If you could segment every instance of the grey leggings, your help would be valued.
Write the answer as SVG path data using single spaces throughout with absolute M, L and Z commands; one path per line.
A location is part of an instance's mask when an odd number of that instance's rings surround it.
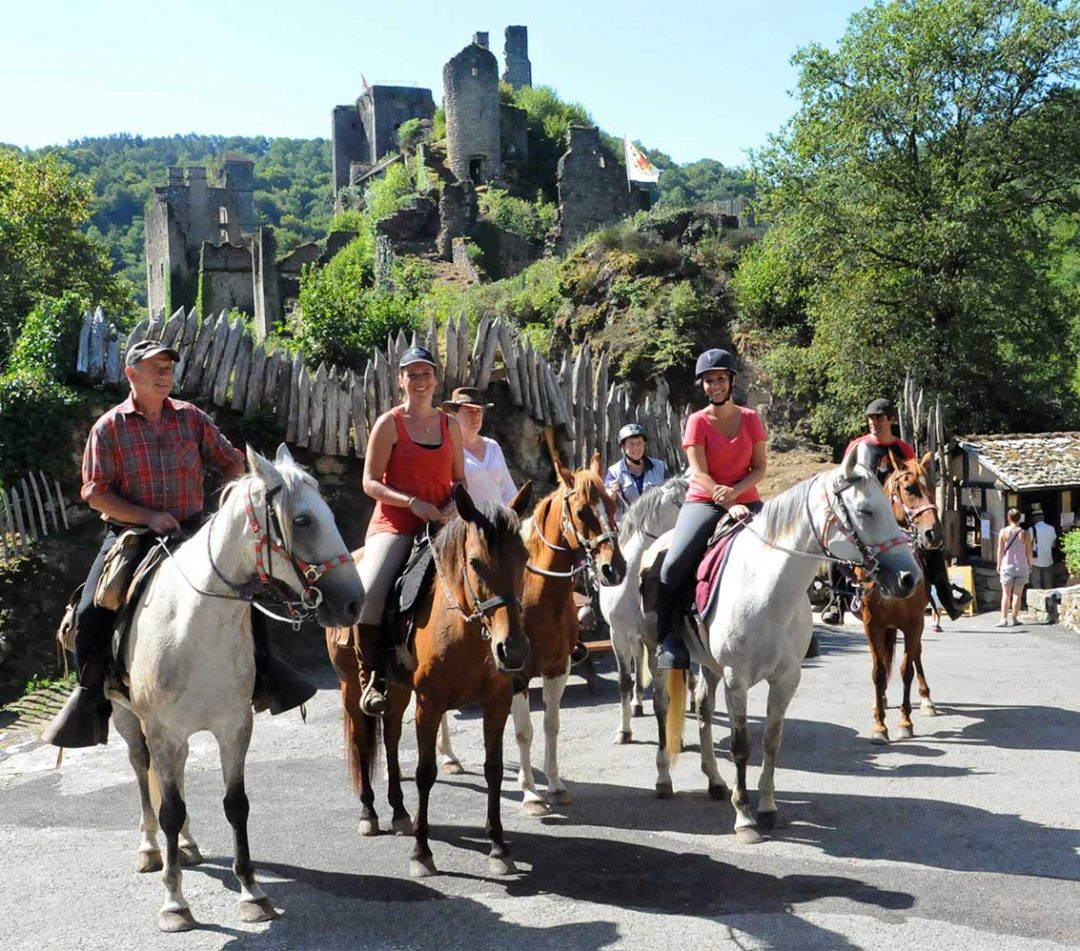
M 671 543 L 661 568 L 658 606 L 657 610 L 658 634 L 662 641 L 672 632 L 675 613 L 685 585 L 690 580 L 704 556 L 711 536 L 726 509 L 711 502 L 690 502 L 685 504 L 679 512 Z M 764 503 L 756 501 L 746 505 L 753 512 L 759 512 Z

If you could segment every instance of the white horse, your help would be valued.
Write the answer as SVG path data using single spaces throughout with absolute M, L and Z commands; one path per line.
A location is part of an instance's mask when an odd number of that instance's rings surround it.
M 668 480 L 660 486 L 646 492 L 632 503 L 625 516 L 619 532 L 619 544 L 626 562 L 626 574 L 621 584 L 601 587 L 599 591 L 600 610 L 608 626 L 618 671 L 621 708 L 620 724 L 614 743 L 625 744 L 632 740 L 631 717 L 643 716 L 643 693 L 646 686 L 645 669 L 655 684 L 656 617 L 654 612 L 642 612 L 638 584 L 642 555 L 655 540 L 673 528 L 688 487 L 688 479 L 680 476 Z
M 109 688 L 116 726 L 127 742 L 143 805 L 137 869 L 144 872 L 161 869 L 168 894 L 157 920 L 161 931 L 189 931 L 196 923 L 182 892 L 180 865 L 201 862 L 197 846 L 189 835 L 183 791 L 189 737 L 205 729 L 218 741 L 225 788 L 224 809 L 234 834 L 235 853 L 233 869 L 240 884 L 239 913 L 243 922 L 265 921 L 278 913 L 255 879 L 247 837 L 248 800 L 244 783 L 244 766 L 252 729 L 252 697 L 255 669 L 250 613 L 255 589 L 289 589 L 300 594 L 300 601 L 281 600 L 297 617 L 314 616 L 325 626 L 349 626 L 358 617 L 364 594 L 359 577 L 315 480 L 296 465 L 283 443 L 273 464 L 248 448 L 249 475 L 228 486 L 218 512 L 191 538 L 162 563 L 135 607 L 124 652 L 126 691 Z M 159 823 L 167 841 L 164 864 L 156 841 Z
M 841 466 L 806 480 L 771 501 L 734 540 L 713 604 L 703 619 L 707 641 L 704 651 L 696 638 L 685 632 L 692 659 L 702 665 L 703 678 L 697 693 L 702 762 L 711 790 L 723 787 L 713 749 L 711 716 L 717 685 L 723 681 L 731 735 L 731 752 L 737 775 L 731 800 L 736 812 L 735 833 L 740 841 L 751 843 L 762 840 L 756 826 L 775 826 L 774 774 L 786 710 L 801 680 L 801 665 L 812 635 L 811 609 L 806 592 L 820 561 L 832 559 L 854 564 L 876 580 L 886 596 L 907 597 L 921 580 L 920 568 L 875 476 L 850 453 Z M 750 810 L 745 781 L 750 749 L 747 713 L 747 690 L 763 680 L 769 684 L 763 761 L 756 822 Z M 686 671 L 669 671 L 670 714 L 662 744 L 672 761 L 680 750 L 685 711 Z M 664 769 L 658 782 L 671 780 Z

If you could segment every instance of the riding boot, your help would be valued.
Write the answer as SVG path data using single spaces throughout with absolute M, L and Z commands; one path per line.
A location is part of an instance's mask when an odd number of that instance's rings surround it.
M 365 716 L 380 717 L 387 712 L 389 705 L 386 670 L 389 660 L 382 644 L 382 626 L 377 624 L 358 624 L 357 629 L 357 639 L 362 667 L 360 671 L 363 687 L 359 701 L 360 710 Z
M 688 670 L 690 665 L 689 652 L 683 639 L 677 629 L 676 610 L 685 593 L 675 586 L 661 582 L 657 604 L 657 627 L 659 642 L 657 649 L 658 670 Z
M 52 745 L 65 748 L 82 748 L 108 744 L 108 724 L 112 704 L 105 698 L 101 682 L 93 685 L 77 685 L 68 700 L 42 734 L 43 741 Z
M 973 598 L 970 593 L 951 584 L 948 577 L 944 554 L 941 550 L 932 550 L 925 553 L 924 560 L 928 582 L 932 585 L 943 608 L 952 620 L 957 620 Z
M 304 704 L 315 695 L 317 688 L 306 677 L 272 652 L 264 617 L 252 611 L 252 626 L 256 674 L 252 703 L 256 713 L 268 709 L 273 716 Z
M 583 662 L 589 657 L 590 653 L 588 648 L 582 640 L 578 639 L 575 643 L 569 655 L 571 666 L 574 666 Z

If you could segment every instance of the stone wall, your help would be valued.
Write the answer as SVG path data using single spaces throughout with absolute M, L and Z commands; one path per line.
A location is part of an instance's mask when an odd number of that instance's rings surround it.
M 1074 632 L 1080 634 L 1080 586 L 1075 586 L 1062 591 L 1062 598 L 1059 610 L 1060 622 Z
M 429 197 L 416 197 L 391 215 L 378 221 L 375 227 L 376 235 L 387 238 L 393 251 L 399 253 L 415 250 L 412 246 L 418 243 L 434 242 L 439 231 L 439 209 L 434 199 Z
M 279 290 L 279 281 L 276 263 L 276 239 L 272 228 L 260 227 L 252 242 L 251 251 L 252 257 L 255 330 L 256 340 L 262 341 L 282 315 L 282 305 Z
M 505 69 L 502 76 L 503 81 L 507 82 L 515 89 L 532 86 L 531 64 L 528 55 L 528 39 L 527 26 L 507 26 L 504 35 L 504 53 Z
M 476 240 L 485 250 L 485 262 L 490 264 L 489 270 L 492 278 L 496 280 L 513 276 L 519 273 L 542 257 L 544 250 L 542 245 L 534 244 L 511 232 L 505 230 L 486 220 L 480 220 L 474 230 Z
M 439 202 L 439 213 L 440 227 L 437 243 L 439 255 L 447 260 L 453 260 L 452 245 L 453 239 L 471 234 L 476 223 L 477 213 L 476 193 L 470 182 L 454 182 L 444 184 Z
M 453 175 L 460 181 L 471 181 L 476 184 L 496 180 L 501 174 L 500 108 L 498 89 L 498 65 L 495 55 L 473 42 L 445 64 L 443 71 L 447 133 L 448 164 Z
M 559 215 L 555 230 L 554 245 L 556 253 L 563 254 L 578 240 L 593 230 L 626 217 L 635 210 L 635 202 L 628 188 L 625 169 L 611 152 L 602 146 L 598 128 L 572 125 L 567 134 L 568 151 L 559 159 L 557 178 L 559 202 Z
M 248 246 L 205 242 L 201 249 L 199 273 L 199 299 L 202 314 L 217 314 L 234 308 L 250 314 L 255 312 L 254 293 L 254 279 L 251 250 Z
M 335 200 L 339 190 L 350 184 L 350 169 L 353 162 L 367 164 L 367 157 L 370 153 L 366 132 L 355 104 L 335 106 L 332 113 L 332 177 Z
M 503 103 L 500 106 L 500 144 L 504 174 L 524 164 L 528 158 L 528 115 L 525 110 Z

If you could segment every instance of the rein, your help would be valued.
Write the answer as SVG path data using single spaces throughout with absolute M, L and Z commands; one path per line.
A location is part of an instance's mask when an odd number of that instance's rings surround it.
M 552 551 L 571 554 L 578 563 L 569 571 L 559 572 L 541 568 L 528 561 L 526 565 L 527 570 L 545 577 L 558 578 L 573 578 L 582 573 L 587 575 L 587 582 L 595 585 L 597 574 L 594 551 L 605 542 L 617 541 L 617 532 L 610 530 L 589 539 L 584 538 L 578 530 L 570 515 L 569 500 L 575 492 L 567 493 L 564 488 L 561 511 L 561 536 L 564 540 L 572 536 L 577 548 L 557 545 L 546 538 L 543 527 L 536 529 L 539 539 Z
M 899 506 L 904 514 L 906 531 L 916 540 L 915 544 L 922 549 L 927 548 L 917 541 L 918 532 L 915 520 L 921 515 L 929 511 L 933 512 L 936 519 L 941 520 L 937 505 L 929 500 L 928 489 L 924 491 L 922 497 L 927 500 L 925 504 L 913 509 L 908 506 L 904 501 L 900 491 L 898 475 L 900 471 L 895 469 L 887 482 L 891 487 L 890 500 L 894 506 Z M 916 477 L 920 490 L 924 489 L 922 481 Z

